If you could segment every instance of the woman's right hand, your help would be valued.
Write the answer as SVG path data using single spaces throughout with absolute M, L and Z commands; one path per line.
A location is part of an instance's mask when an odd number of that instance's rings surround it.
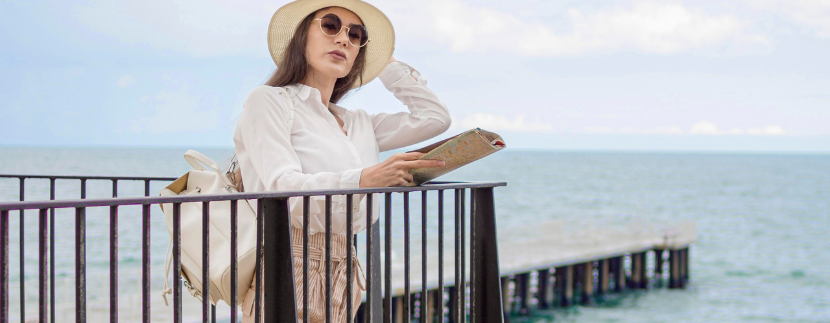
M 364 168 L 361 174 L 360 182 L 359 186 L 362 188 L 367 187 L 376 187 L 403 186 L 408 184 L 413 181 L 413 176 L 410 172 L 411 169 L 430 167 L 439 167 L 444 166 L 444 162 L 439 160 L 418 160 L 425 154 L 418 152 L 411 152 L 407 153 L 398 153 L 391 156 L 382 162 L 370 167 Z

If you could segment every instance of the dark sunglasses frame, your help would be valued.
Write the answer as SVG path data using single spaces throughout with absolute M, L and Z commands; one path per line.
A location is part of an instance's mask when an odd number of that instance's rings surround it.
M 366 40 L 361 44 L 357 44 L 353 43 L 351 35 L 349 35 L 348 40 L 351 45 L 357 47 L 362 47 L 370 42 L 366 28 L 362 25 L 353 24 L 349 24 L 349 26 L 343 26 L 341 19 L 336 14 L 330 13 L 320 18 L 313 19 L 316 21 L 319 20 L 320 22 L 320 28 L 322 32 L 326 35 L 334 37 L 338 35 L 342 30 L 345 27 L 348 33 L 354 28 L 359 29 L 362 33 L 361 41 Z M 335 27 L 340 26 L 335 34 L 329 34 L 323 26 L 323 19 L 332 19 L 335 24 Z

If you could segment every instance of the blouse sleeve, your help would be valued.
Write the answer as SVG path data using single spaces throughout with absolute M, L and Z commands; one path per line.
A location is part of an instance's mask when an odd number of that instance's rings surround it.
M 432 138 L 442 133 L 448 129 L 451 123 L 451 119 L 447 108 L 427 86 L 427 81 L 417 70 L 402 62 L 397 61 L 388 64 L 378 77 L 392 94 L 409 108 L 409 112 L 401 112 L 392 114 L 382 113 L 376 114 L 371 116 L 378 145 L 380 151 L 386 151 L 412 145 Z
M 354 169 L 338 172 L 323 172 L 311 174 L 303 173 L 299 159 L 292 147 L 288 120 L 290 99 L 271 88 L 267 86 L 261 86 L 252 91 L 246 99 L 239 121 L 241 136 L 254 169 L 268 191 L 359 188 L 361 168 Z

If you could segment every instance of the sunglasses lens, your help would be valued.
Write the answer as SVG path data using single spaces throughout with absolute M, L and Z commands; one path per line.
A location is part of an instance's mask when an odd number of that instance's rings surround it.
M 368 36 L 367 32 L 363 26 L 351 24 L 349 31 L 349 40 L 352 44 L 357 46 L 361 46 L 365 45 L 368 40 Z
M 340 20 L 337 16 L 332 14 L 328 14 L 321 18 L 321 28 L 325 34 L 332 36 L 337 34 L 341 28 L 341 24 Z

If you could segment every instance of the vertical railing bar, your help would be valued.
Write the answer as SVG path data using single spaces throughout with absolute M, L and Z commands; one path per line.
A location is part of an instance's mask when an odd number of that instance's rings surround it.
M 403 317 L 405 323 L 409 323 L 411 315 L 410 284 L 410 272 L 411 270 L 410 261 L 410 200 L 409 199 L 410 195 L 409 191 L 403 193 L 404 205 L 404 267 L 405 271 L 404 278 L 404 292 Z
M 49 300 L 50 308 L 50 319 L 52 323 L 56 322 L 55 321 L 55 268 L 55 223 L 55 208 L 50 208 L 49 223 L 49 272 L 50 302 Z M 50 200 L 55 200 L 56 196 L 56 178 L 50 176 Z
M 439 323 L 443 323 L 444 319 L 444 303 L 443 299 L 444 291 L 444 261 L 443 257 L 444 255 L 444 231 L 443 233 L 444 225 L 443 219 L 444 205 L 444 190 L 438 190 L 438 286 L 439 296 L 437 300 L 439 304 L 438 315 L 439 313 Z
M 211 323 L 216 323 L 216 306 L 213 304 L 211 304 Z
M 147 256 L 144 264 L 147 270 L 143 270 L 143 298 L 143 310 L 143 322 L 150 322 L 150 298 L 149 294 L 150 288 L 150 267 L 149 269 L 150 261 L 150 228 L 149 224 L 150 218 L 150 205 L 143 205 L 146 209 L 146 214 L 145 218 L 147 223 L 142 225 L 146 232 L 142 232 L 147 240 L 143 247 L 147 248 L 143 256 Z M 150 180 L 144 180 L 144 196 L 150 196 Z
M 385 238 L 385 252 L 384 285 L 384 323 L 391 323 L 392 317 L 392 300 L 391 277 L 391 266 L 392 268 L 391 249 L 392 245 L 391 242 L 392 234 L 391 223 L 392 209 L 391 211 L 392 198 L 391 193 L 385 193 L 385 225 L 384 223 L 385 230 L 384 234 Z
M 332 196 L 327 194 L 325 197 L 325 268 L 326 272 L 325 281 L 325 302 L 326 306 L 325 313 L 325 322 L 330 323 L 332 318 L 332 287 L 331 248 L 332 226 L 332 216 L 331 212 Z
M 85 243 L 86 233 L 85 208 L 81 207 L 76 209 L 75 234 L 75 245 L 76 253 L 75 270 L 76 308 L 75 310 L 76 322 L 81 323 L 86 322 L 86 247 Z M 86 182 L 82 179 L 83 187 Z M 85 191 L 85 186 L 82 193 L 82 195 Z
M 24 239 L 25 235 L 24 224 L 24 209 L 20 209 L 19 214 L 19 280 L 21 283 L 19 284 L 20 300 L 20 319 L 21 323 L 25 323 L 25 284 L 22 282 L 25 282 L 25 250 Z M 25 177 L 19 177 L 19 199 L 21 202 L 25 200 Z
M 309 226 L 310 200 L 310 196 L 304 196 L 303 199 L 303 319 L 304 323 L 309 323 L 309 314 L 310 312 L 308 308 L 309 304 L 308 290 L 309 288 L 309 280 L 308 276 L 309 272 L 308 264 L 309 252 Z
M 142 321 L 149 323 L 150 321 L 150 281 L 150 261 L 151 263 L 150 254 L 151 239 L 150 222 L 150 204 L 144 204 L 142 207 L 142 283 Z
M 462 226 L 460 222 L 460 189 L 454 189 L 455 197 L 454 209 L 455 217 L 455 239 L 454 243 L 455 247 L 455 273 L 454 278 L 455 284 L 455 301 L 452 305 L 455 312 L 454 322 L 463 322 L 461 310 L 460 306 L 461 302 L 463 287 L 463 281 L 461 277 L 461 271 L 463 270 L 461 261 L 462 261 L 461 255 L 462 251 L 461 247 L 462 239 L 460 235 L 460 231 Z
M 38 243 L 39 254 L 38 259 L 38 278 L 39 322 L 43 323 L 47 323 L 47 278 L 47 227 L 47 215 L 48 213 L 46 208 L 39 209 L 39 218 L 38 222 L 39 226 Z
M 366 195 L 366 254 L 367 259 L 366 262 L 366 275 L 365 279 L 366 283 L 366 303 L 364 312 L 365 323 L 371 323 L 373 318 L 373 309 L 374 305 L 372 301 L 373 293 L 372 285 L 373 277 L 373 268 L 372 255 L 374 251 L 372 246 L 373 218 L 373 195 L 371 193 Z
M 460 220 L 461 226 L 460 230 L 461 240 L 461 265 L 462 263 L 461 272 L 461 291 L 460 306 L 462 318 L 461 322 L 466 321 L 467 288 L 466 281 L 466 270 L 467 266 L 466 247 L 466 228 L 465 205 L 465 197 L 466 189 L 461 189 L 460 194 Z
M 237 316 L 238 294 L 238 235 L 238 224 L 237 220 L 238 216 L 238 200 L 230 200 L 231 244 L 230 256 L 231 262 L 231 280 L 230 284 L 231 290 L 230 318 L 230 322 L 238 322 Z
M 109 278 L 110 323 L 118 323 L 118 206 L 110 206 L 110 218 L 109 239 L 110 243 L 109 248 L 109 259 L 110 263 Z
M 422 258 L 421 270 L 422 274 L 421 281 L 422 281 L 421 288 L 422 286 L 420 301 L 421 302 L 420 311 L 421 322 L 424 323 L 428 322 L 427 315 L 428 302 L 427 275 L 427 201 L 427 191 L 422 191 L 421 204 L 421 210 L 422 228 L 421 238 L 422 244 L 421 248 Z
M 258 199 L 257 201 L 258 205 L 256 227 L 257 227 L 257 237 L 256 266 L 255 301 L 254 310 L 256 323 L 262 322 L 262 307 L 263 301 L 262 297 L 263 275 L 263 260 L 262 262 L 264 244 L 263 242 L 264 216 L 261 205 L 264 201 L 264 199 Z
M 347 194 L 346 197 L 346 256 L 345 260 L 346 262 L 346 277 L 347 281 L 346 290 L 346 305 L 347 319 L 351 321 L 354 316 L 353 309 L 353 264 L 352 260 L 353 236 L 353 210 L 352 212 L 353 204 L 353 194 Z
M 0 247 L 0 254 L 1 252 L 0 260 L 3 264 L 0 264 L 0 319 L 4 322 L 9 322 L 9 242 L 9 210 L 0 211 L 0 243 L 3 243 Z
M 208 323 L 210 316 L 210 287 L 209 264 L 209 230 L 210 224 L 209 219 L 209 201 L 204 201 L 202 204 L 202 315 L 203 322 Z
M 173 280 L 174 306 L 174 323 L 182 323 L 182 294 L 181 271 L 181 203 L 173 203 L 173 270 Z
M 470 269 L 470 321 L 476 323 L 481 319 L 476 316 L 476 263 L 481 260 L 476 258 L 476 241 L 475 220 L 476 222 L 475 209 L 476 205 L 474 201 L 475 190 L 471 188 L 470 193 L 470 256 Z M 522 292 L 526 295 L 529 295 L 529 293 Z

